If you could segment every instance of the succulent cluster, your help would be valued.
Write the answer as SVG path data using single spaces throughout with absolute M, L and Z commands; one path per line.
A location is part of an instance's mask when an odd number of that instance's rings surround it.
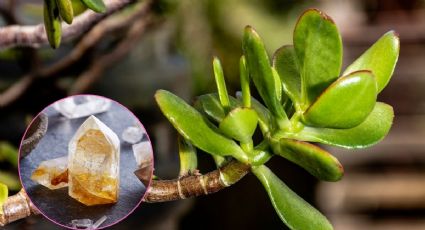
M 393 73 L 399 54 L 399 39 L 392 30 L 384 35 L 341 73 L 342 59 L 342 44 L 341 37 L 333 21 L 326 14 L 314 9 L 303 12 L 296 25 L 293 37 L 293 45 L 286 45 L 276 51 L 271 63 L 261 39 L 252 27 L 246 26 L 243 37 L 243 55 L 240 60 L 241 92 L 238 92 L 236 98 L 228 95 L 222 69 L 218 59 L 214 59 L 213 64 L 218 93 L 202 95 L 198 97 L 193 107 L 177 96 L 167 91 L 159 90 L 156 94 L 156 100 L 163 113 L 177 130 L 184 140 L 185 148 L 181 153 L 181 167 L 196 167 L 196 163 L 187 162 L 196 160 L 194 149 L 186 146 L 191 145 L 212 155 L 217 165 L 221 166 L 231 159 L 247 164 L 264 186 L 277 213 L 283 222 L 292 229 L 332 229 L 332 225 L 322 214 L 292 191 L 264 164 L 273 156 L 278 155 L 300 166 L 319 179 L 326 181 L 338 181 L 343 175 L 343 168 L 339 161 L 327 151 L 310 142 L 315 142 L 347 148 L 364 148 L 372 145 L 383 139 L 390 129 L 394 114 L 391 106 L 377 101 L 377 96 L 388 83 Z M 251 97 L 249 80 L 252 80 L 264 104 Z M 258 143 L 253 143 L 252 137 L 258 125 L 264 139 Z
M 43 8 L 45 30 L 47 35 L 48 41 L 52 48 L 56 48 L 59 47 L 61 40 L 61 24 L 62 20 L 71 25 L 75 14 L 76 15 L 87 8 L 88 8 L 98 13 L 103 13 L 107 10 L 103 0 L 44 0 L 44 10 Z

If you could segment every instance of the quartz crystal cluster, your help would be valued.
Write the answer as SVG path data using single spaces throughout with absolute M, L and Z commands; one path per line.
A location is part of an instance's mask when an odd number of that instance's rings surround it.
M 69 143 L 68 148 L 68 156 L 54 159 L 42 162 L 38 168 L 33 173 L 31 178 L 35 181 L 51 189 L 55 189 L 68 186 L 68 192 L 70 196 L 84 204 L 89 206 L 93 205 L 113 203 L 117 202 L 119 191 L 119 170 L 120 148 L 120 142 L 117 135 L 108 127 L 102 122 L 94 116 L 90 116 L 78 129 Z

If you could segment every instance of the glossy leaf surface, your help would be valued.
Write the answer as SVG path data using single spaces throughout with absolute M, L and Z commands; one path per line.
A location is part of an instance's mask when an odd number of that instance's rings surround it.
M 280 78 L 283 85 L 283 89 L 288 96 L 290 97 L 293 102 L 300 104 L 301 102 L 301 78 L 298 67 L 297 59 L 293 45 L 286 45 L 277 50 L 274 55 L 273 60 L 273 66 L 276 70 Z
M 342 43 L 340 35 L 336 26 L 330 17 L 315 9 L 311 9 L 304 12 L 297 22 L 294 32 L 294 46 L 299 65 L 299 68 L 302 80 L 302 91 L 303 101 L 305 105 L 310 105 L 322 92 L 326 88 L 339 77 L 342 61 Z
M 373 109 L 376 102 L 376 98 L 377 94 L 376 89 L 376 82 L 374 77 L 370 71 L 358 71 L 340 78 L 326 89 L 308 109 L 303 116 L 305 124 L 317 127 L 338 128 L 351 128 L 358 125 L 364 121 Z
M 285 158 L 298 165 L 302 167 L 306 170 L 311 174 L 321 180 L 330 181 L 336 181 L 340 180 L 343 175 L 344 171 L 342 166 L 338 160 L 328 152 L 315 145 L 305 142 L 291 139 L 281 138 L 276 139 L 272 138 L 270 142 L 271 147 L 274 153 Z
M 104 0 L 81 0 L 88 8 L 98 13 L 102 13 L 106 12 L 106 6 L 103 1 Z
M 263 165 L 264 166 L 253 167 L 252 171 L 261 182 L 267 192 L 273 206 L 280 218 L 290 229 L 299 230 L 326 230 L 333 229 L 332 225 L 329 222 L 326 217 L 300 197 L 294 192 L 270 170 L 270 169 Z
M 269 60 L 268 56 L 263 43 L 260 37 L 252 27 L 247 26 L 244 33 L 243 40 L 243 49 L 249 73 L 260 95 L 271 112 L 280 120 L 286 121 L 287 119 L 285 112 L 280 104 L 275 83 L 275 78 L 272 71 Z
M 226 112 L 227 113 L 230 109 L 230 103 L 225 82 L 223 70 L 220 62 L 218 58 L 215 57 L 213 61 L 213 70 L 218 93 L 220 101 L 222 106 Z
M 394 71 L 399 55 L 400 43 L 398 35 L 394 31 L 390 31 L 384 35 L 371 47 L 364 53 L 355 61 L 344 71 L 344 75 L 355 71 L 362 70 L 368 70 L 372 71 L 377 80 L 378 92 L 379 94 L 383 89 L 388 83 Z
M 61 38 L 61 23 L 59 13 L 59 9 L 57 5 L 55 0 L 45 0 L 43 9 L 44 23 L 47 36 L 50 46 L 55 49 L 60 46 Z
M 183 100 L 177 96 L 165 90 L 158 90 L 155 96 L 157 102 L 162 112 L 184 138 L 190 141 L 193 145 L 206 152 L 222 156 L 232 156 L 242 162 L 248 162 L 248 158 L 241 148 L 232 140 L 223 136 L 210 127 L 199 112 L 189 105 Z
M 253 109 L 247 108 L 243 108 L 239 107 L 234 109 L 230 111 L 224 119 L 219 123 L 219 128 L 225 135 L 234 139 L 241 142 L 246 142 L 250 141 L 252 136 L 254 133 L 258 123 L 258 118 L 257 114 Z
M 387 134 L 391 127 L 394 115 L 393 109 L 391 106 L 381 102 L 377 102 L 373 110 L 363 123 L 353 128 L 347 129 L 314 128 L 312 127 L 306 127 L 299 133 L 286 135 L 287 137 L 295 139 L 314 142 L 318 142 L 326 144 L 348 148 L 364 148 L 372 145 L 383 139 Z
M 218 94 L 214 93 L 210 94 L 208 94 L 202 95 L 198 97 L 196 103 L 195 101 L 195 105 L 199 105 L 201 110 L 205 113 L 215 121 L 219 123 L 223 120 L 226 115 L 225 111 L 223 107 L 220 102 Z M 232 109 L 239 105 L 239 102 L 234 98 L 230 96 L 229 95 L 230 103 Z
M 71 24 L 73 20 L 74 15 L 72 1 L 70 0 L 56 0 L 59 10 L 60 15 L 61 17 L 66 23 Z

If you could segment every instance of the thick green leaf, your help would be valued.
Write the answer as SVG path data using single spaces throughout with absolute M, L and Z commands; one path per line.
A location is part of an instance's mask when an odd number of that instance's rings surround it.
M 58 4 L 59 12 L 61 17 L 66 23 L 71 24 L 73 20 L 74 15 L 73 10 L 72 1 L 70 0 L 56 0 L 57 6 Z
M 303 107 L 311 104 L 322 92 L 326 88 L 339 77 L 342 61 L 342 43 L 340 35 L 335 24 L 329 16 L 315 9 L 311 9 L 304 12 L 298 21 L 294 31 L 293 41 L 296 54 L 297 55 L 302 82 L 302 87 Z
M 242 103 L 244 107 L 250 108 L 251 106 L 251 97 L 249 81 L 249 74 L 246 65 L 246 61 L 244 56 L 243 55 L 240 59 L 240 80 L 242 95 Z
M 213 61 L 213 67 L 216 84 L 220 102 L 226 113 L 230 110 L 230 103 L 225 82 L 223 71 L 221 64 L 218 58 L 215 57 Z
M 221 122 L 219 125 L 219 129 L 227 136 L 241 142 L 245 143 L 250 141 L 252 136 L 254 133 L 257 126 L 258 120 L 257 114 L 254 109 L 248 108 L 243 108 L 239 107 L 234 109 L 230 111 L 227 115 Z
M 390 130 L 394 115 L 392 107 L 384 103 L 377 102 L 373 110 L 364 122 L 354 128 L 346 129 L 315 128 L 311 127 L 305 127 L 301 132 L 294 134 L 286 135 L 286 137 L 301 140 L 322 143 L 347 148 L 364 148 L 375 144 L 384 138 Z
M 281 87 L 275 85 L 275 78 L 272 71 L 269 60 L 268 56 L 263 43 L 260 37 L 252 27 L 248 26 L 245 29 L 243 40 L 243 49 L 249 73 L 260 95 L 264 101 L 267 106 L 274 116 L 276 116 L 280 125 L 284 125 L 283 123 L 287 122 L 287 117 L 280 103 L 280 99 L 276 93 L 278 91 L 275 87 Z
M 258 116 L 259 125 L 261 130 L 263 133 L 264 134 L 268 133 L 272 128 L 273 127 L 273 123 L 272 116 L 269 110 L 265 107 L 258 101 L 254 98 L 252 96 L 251 101 L 251 108 L 255 110 Z M 242 97 L 240 93 L 238 91 L 237 96 L 237 97 L 240 101 Z
M 210 94 L 208 94 L 202 95 L 198 97 L 195 103 L 195 107 L 200 111 L 204 112 L 206 114 L 215 121 L 219 123 L 223 120 L 226 115 L 225 111 L 220 102 L 218 94 L 214 93 Z M 239 102 L 234 98 L 230 96 L 229 97 L 230 101 L 231 109 L 235 108 L 239 106 Z
M 77 16 L 84 12 L 87 8 L 85 4 L 80 1 L 82 0 L 71 0 L 72 2 L 72 4 L 74 16 Z
M 316 177 L 321 180 L 330 181 L 336 181 L 340 180 L 343 175 L 344 171 L 342 166 L 338 160 L 328 152 L 315 145 L 306 142 L 283 138 L 277 138 L 273 137 L 269 139 L 269 143 L 274 153 L 285 158 L 298 165 L 302 167 L 310 173 Z
M 287 45 L 278 49 L 275 53 L 273 57 L 273 66 L 276 70 L 280 78 L 283 85 L 283 89 L 288 96 L 290 97 L 293 102 L 299 105 L 301 102 L 301 78 L 297 61 L 297 59 L 293 45 Z
M 45 0 L 44 3 L 44 9 L 43 13 L 44 17 L 44 21 L 45 29 L 50 46 L 55 49 L 60 46 L 61 38 L 61 23 L 59 13 L 59 9 L 57 5 L 55 0 Z
M 371 70 L 377 79 L 378 93 L 382 91 L 388 83 L 392 75 L 396 65 L 398 59 L 400 47 L 400 43 L 398 35 L 394 31 L 390 31 L 384 35 L 371 47 L 364 53 L 355 61 L 344 71 L 344 75 L 355 71 L 362 70 Z
M 273 206 L 280 218 L 290 229 L 297 230 L 326 230 L 333 229 L 332 225 L 329 222 L 326 217 L 300 197 L 294 192 L 270 170 L 270 169 L 263 165 L 264 166 L 253 167 L 252 171 L 261 182 L 266 190 Z
M 376 98 L 377 94 L 376 89 L 376 82 L 374 77 L 370 71 L 358 71 L 340 78 L 326 89 L 308 109 L 304 114 L 303 117 L 306 124 L 317 127 L 338 128 L 351 128 L 358 125 L 364 121 L 373 109 L 376 102 Z
M 104 0 L 81 0 L 88 8 L 98 13 L 102 13 L 106 12 L 106 6 L 103 1 Z
M 3 213 L 3 205 L 7 199 L 8 197 L 8 187 L 4 184 L 0 182 L 0 215 L 4 214 Z
M 211 154 L 214 154 L 222 156 L 232 156 L 238 160 L 245 163 L 248 163 L 248 158 L 244 151 L 232 140 L 223 136 L 211 128 L 207 122 L 199 112 L 189 105 L 183 100 L 177 96 L 165 90 L 158 90 L 155 95 L 156 100 L 163 113 L 181 135 L 195 146 L 200 149 Z
M 189 175 L 193 173 L 197 170 L 197 162 L 198 164 L 196 149 L 190 142 L 190 141 L 184 139 L 183 137 L 179 136 L 178 139 L 179 156 L 180 162 L 180 169 L 179 176 L 184 176 Z

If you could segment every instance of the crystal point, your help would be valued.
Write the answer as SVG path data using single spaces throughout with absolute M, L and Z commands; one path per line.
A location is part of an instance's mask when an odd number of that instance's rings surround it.
M 119 191 L 119 171 L 120 143 L 116 134 L 102 122 L 94 116 L 90 116 L 79 128 L 69 144 L 68 168 L 69 172 L 69 195 L 75 199 L 86 205 L 93 205 L 113 203 L 117 202 Z
M 57 189 L 65 187 L 68 185 L 68 177 L 67 162 L 68 160 L 66 156 L 57 158 L 41 162 L 37 169 L 32 173 L 31 178 L 34 181 L 50 189 Z

